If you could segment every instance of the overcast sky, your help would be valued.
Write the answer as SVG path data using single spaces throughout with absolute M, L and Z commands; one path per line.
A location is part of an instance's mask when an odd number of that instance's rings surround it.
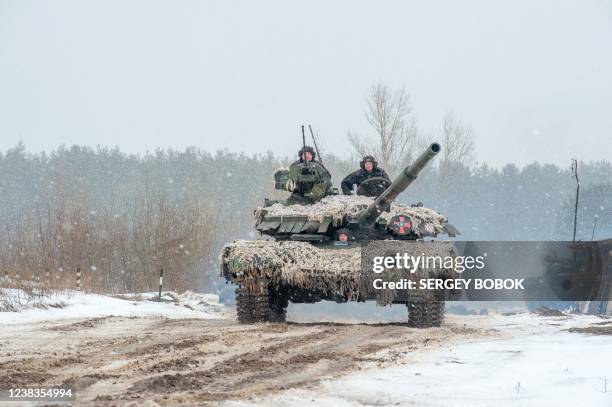
M 596 1 L 352 1 L 48 1 L 0 0 L 0 150 L 5 150 L 23 139 L 29 151 L 51 150 L 61 144 L 116 145 L 127 152 L 143 152 L 160 147 L 184 148 L 190 144 L 212 151 L 222 148 L 237 151 L 294 154 L 300 143 L 299 124 L 312 123 L 326 148 L 347 155 L 346 130 L 367 134 L 369 130 L 363 116 L 367 91 L 376 80 L 407 88 L 422 130 L 437 131 L 446 112 L 451 110 L 475 130 L 478 159 L 496 166 L 509 162 L 523 164 L 537 160 L 568 166 L 572 155 L 585 160 L 612 159 L 612 1 Z

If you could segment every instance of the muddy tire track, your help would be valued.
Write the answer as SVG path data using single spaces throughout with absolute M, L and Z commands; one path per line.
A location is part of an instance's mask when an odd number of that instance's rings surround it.
M 442 327 L 422 330 L 408 328 L 402 324 L 305 324 L 295 323 L 240 325 L 231 320 L 223 320 L 105 317 L 55 323 L 45 323 L 11 326 L 9 331 L 0 333 L 0 387 L 31 385 L 48 386 L 70 385 L 77 389 L 78 405 L 107 406 L 139 405 L 147 401 L 149 405 L 191 405 L 216 404 L 220 401 L 261 396 L 291 388 L 315 386 L 319 381 L 369 367 L 393 365 L 410 353 L 425 348 L 495 334 L 487 331 L 465 328 L 448 323 Z

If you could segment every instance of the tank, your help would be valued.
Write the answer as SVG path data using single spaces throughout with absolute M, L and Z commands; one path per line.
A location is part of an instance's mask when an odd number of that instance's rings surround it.
M 456 256 L 453 244 L 449 240 L 432 242 L 439 235 L 455 236 L 460 233 L 442 214 L 421 204 L 405 205 L 395 203 L 396 198 L 414 181 L 422 170 L 441 150 L 440 144 L 433 143 L 409 166 L 404 169 L 392 182 L 379 178 L 373 178 L 361 184 L 361 188 L 382 191 L 375 196 L 358 196 L 331 195 L 309 205 L 290 205 L 277 201 L 268 201 L 254 212 L 254 227 L 263 237 L 258 240 L 237 240 L 224 246 L 220 256 L 221 274 L 227 281 L 237 285 L 236 296 L 237 317 L 240 322 L 281 322 L 285 320 L 288 303 L 312 303 L 324 300 L 340 302 L 375 300 L 379 305 L 404 304 L 408 307 L 408 325 L 414 327 L 440 326 L 444 312 L 444 302 L 450 294 L 442 290 L 412 291 L 403 295 L 374 289 L 372 282 L 373 275 L 361 267 L 361 261 L 378 252 L 388 252 L 403 247 L 427 255 Z M 434 270 L 416 270 L 413 278 L 455 278 L 453 270 L 440 267 Z

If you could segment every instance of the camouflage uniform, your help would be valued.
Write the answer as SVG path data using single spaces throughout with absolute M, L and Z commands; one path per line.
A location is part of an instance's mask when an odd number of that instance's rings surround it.
M 316 155 L 312 147 L 306 146 L 299 151 L 298 156 L 301 158 L 290 165 L 289 171 L 289 181 L 287 184 L 287 188 L 292 194 L 287 201 L 288 204 L 299 203 L 304 204 L 316 202 L 330 193 L 332 188 L 331 176 L 328 170 L 319 162 L 315 161 Z M 303 157 L 305 151 L 311 152 L 313 158 L 312 161 L 304 162 Z
M 341 184 L 341 188 L 344 195 L 352 195 L 353 186 L 355 184 L 358 188 L 361 183 L 370 178 L 377 177 L 386 179 L 390 181 L 390 179 L 386 172 L 382 169 L 378 167 L 377 162 L 373 156 L 365 156 L 360 163 L 361 168 L 355 171 L 344 178 Z M 365 162 L 370 161 L 373 165 L 373 169 L 369 172 L 365 170 Z

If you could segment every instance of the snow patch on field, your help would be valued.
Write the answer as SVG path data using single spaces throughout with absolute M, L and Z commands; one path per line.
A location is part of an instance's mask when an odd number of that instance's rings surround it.
M 163 293 L 162 302 L 156 301 L 158 295 L 154 293 L 147 293 L 129 294 L 115 297 L 96 294 L 89 294 L 73 291 L 50 293 L 43 295 L 33 295 L 18 289 L 8 289 L 0 288 L 0 325 L 14 324 L 47 321 L 71 318 L 84 318 L 108 316 L 162 316 L 170 318 L 225 318 L 231 315 L 219 301 L 217 296 L 213 294 L 201 294 L 188 291 L 180 295 L 172 292 Z
M 602 319 L 590 316 L 544 317 L 532 314 L 521 314 L 516 316 L 450 317 L 449 321 L 464 321 L 469 326 L 479 325 L 501 331 L 505 338 L 478 340 L 408 354 L 396 367 L 383 369 L 373 368 L 340 378 L 326 380 L 313 389 L 290 390 L 271 397 L 245 402 L 228 402 L 229 406 L 264 405 L 301 406 L 307 405 L 328 406 L 362 406 L 366 405 L 387 406 L 516 406 L 612 406 L 612 367 L 608 359 L 612 352 L 612 336 L 593 336 L 567 332 L 570 327 L 581 327 L 602 323 Z

